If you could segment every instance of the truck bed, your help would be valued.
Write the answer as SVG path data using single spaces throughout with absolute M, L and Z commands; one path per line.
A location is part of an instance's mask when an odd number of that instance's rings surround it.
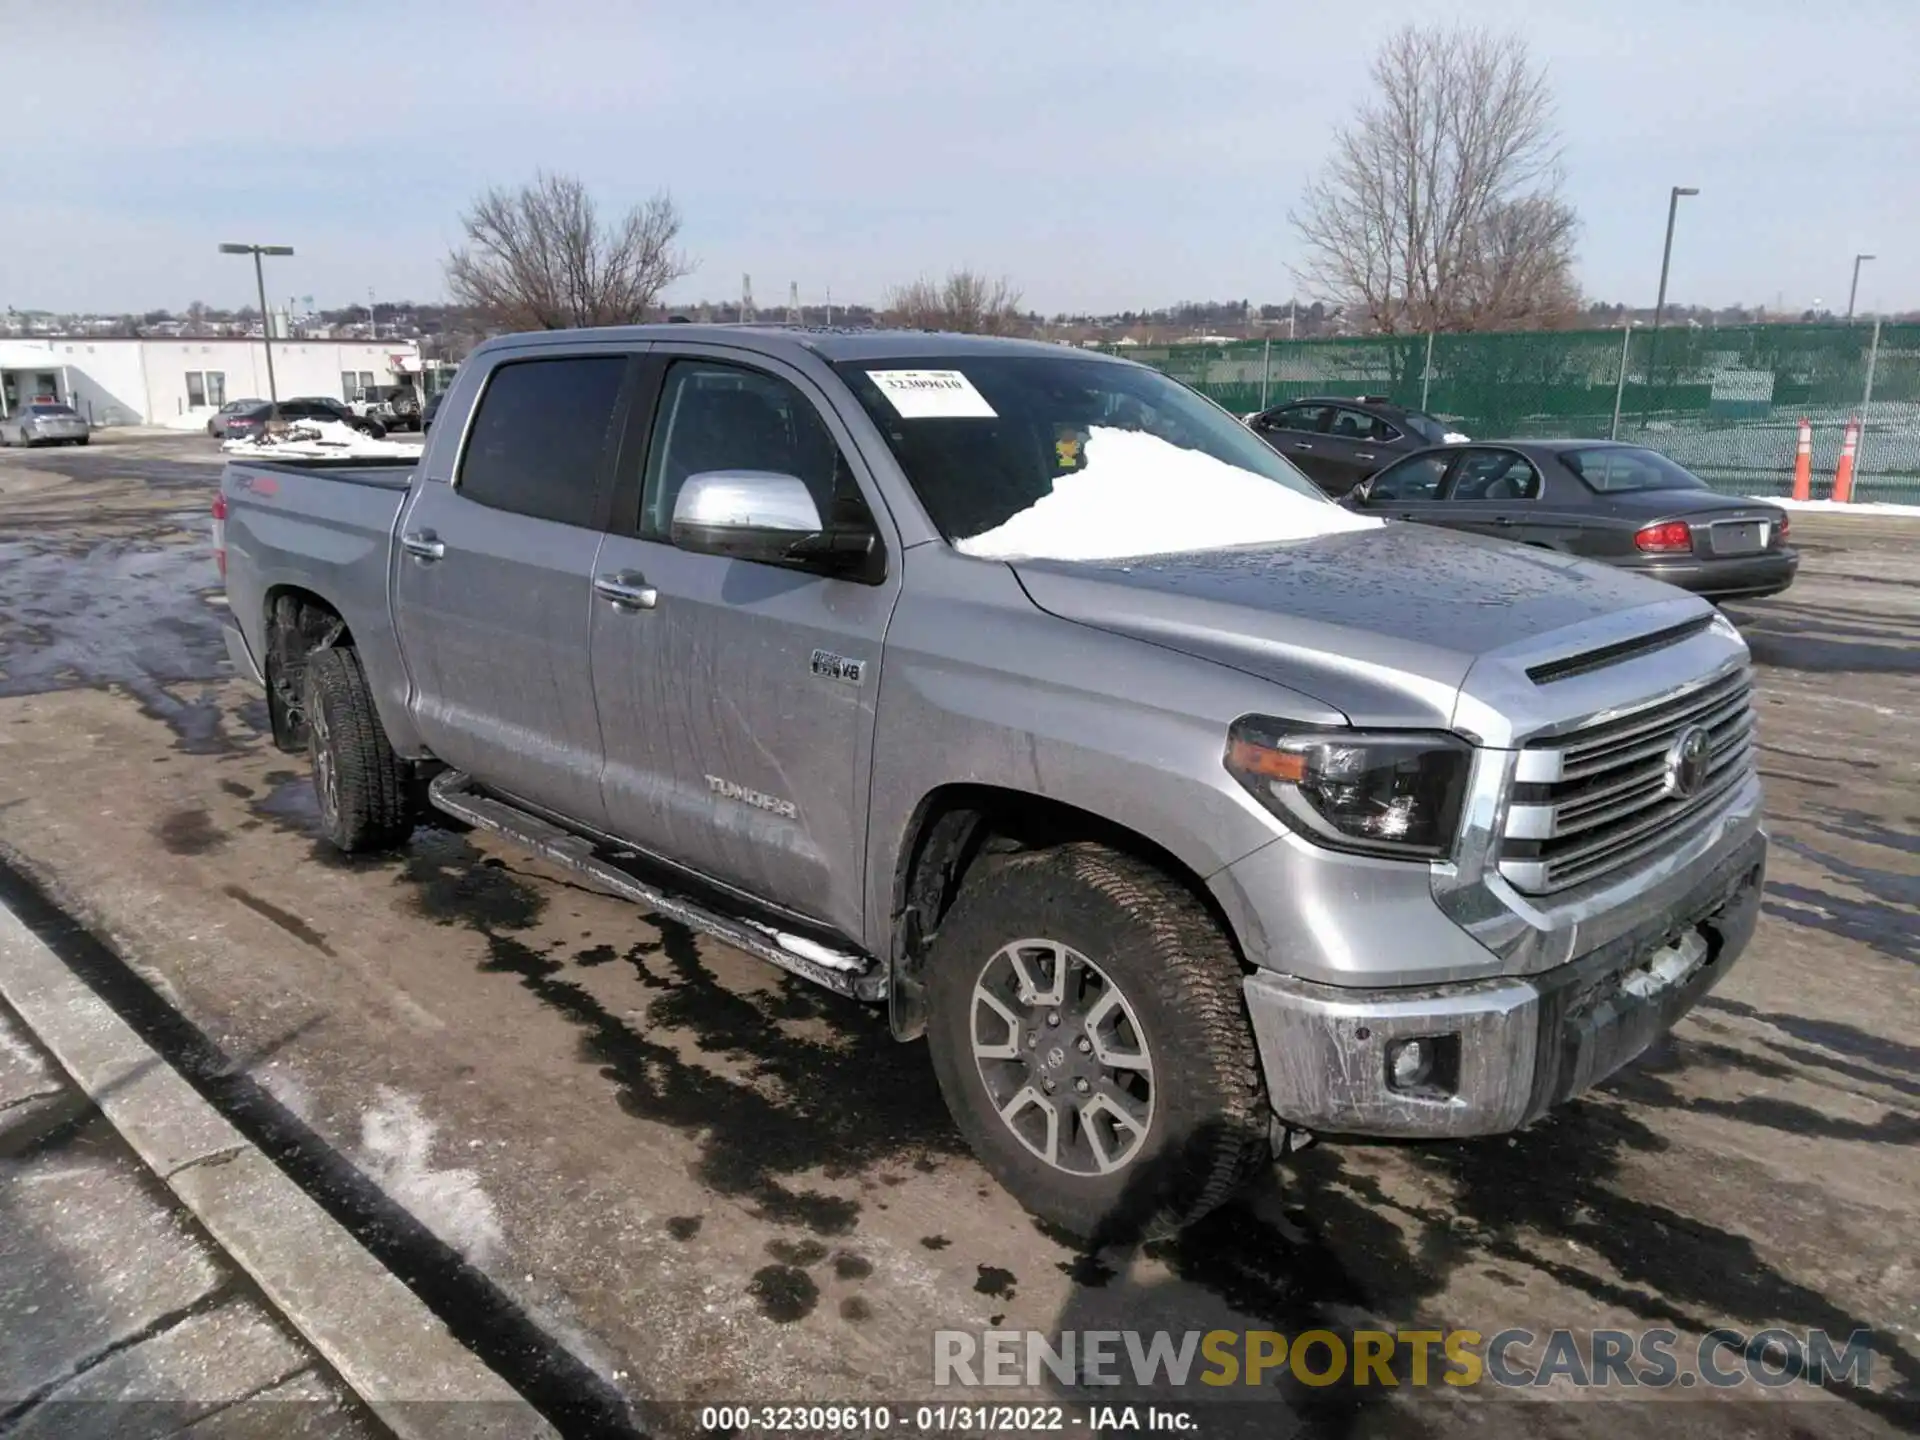
M 394 531 L 417 466 L 406 458 L 231 459 L 221 477 L 221 493 L 225 501 L 226 580 L 230 612 L 256 664 L 264 663 L 270 597 L 286 590 L 326 597 L 345 620 L 370 676 L 404 691 L 404 677 L 388 604 Z

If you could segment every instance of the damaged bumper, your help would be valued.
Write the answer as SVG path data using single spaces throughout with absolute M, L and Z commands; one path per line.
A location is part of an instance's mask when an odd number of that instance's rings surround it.
M 1572 962 L 1533 976 L 1410 988 L 1366 989 L 1327 986 L 1263 970 L 1245 980 L 1246 995 L 1274 1112 L 1281 1120 L 1305 1130 L 1407 1138 L 1462 1137 L 1514 1130 L 1592 1086 L 1641 1054 L 1723 977 L 1747 945 L 1757 920 L 1765 862 L 1766 836 L 1755 833 L 1669 910 Z

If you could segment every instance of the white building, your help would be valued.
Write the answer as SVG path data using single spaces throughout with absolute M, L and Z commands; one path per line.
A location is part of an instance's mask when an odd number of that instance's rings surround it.
M 83 336 L 0 340 L 0 416 L 45 395 L 69 404 L 96 426 L 141 424 L 186 426 L 238 398 L 269 398 L 265 347 L 262 340 L 188 337 L 116 339 Z M 272 342 L 272 362 L 278 399 L 323 395 L 346 401 L 360 400 L 366 387 L 420 381 L 421 362 L 416 341 L 294 339 Z

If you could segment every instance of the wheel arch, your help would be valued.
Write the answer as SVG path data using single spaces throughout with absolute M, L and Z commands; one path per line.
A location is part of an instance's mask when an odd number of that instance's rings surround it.
M 262 668 L 267 684 L 268 706 L 273 743 L 281 750 L 292 753 L 303 749 L 307 738 L 304 705 L 305 666 L 310 656 L 325 648 L 353 648 L 354 640 L 346 620 L 332 603 L 313 591 L 292 583 L 270 586 L 263 598 L 263 644 Z
M 1071 803 L 1006 787 L 974 783 L 949 783 L 929 791 L 916 805 L 895 865 L 891 905 L 891 942 L 884 958 L 889 970 L 890 1019 L 896 1039 L 911 1040 L 924 1033 L 927 1018 L 923 969 L 928 950 L 943 918 L 973 867 L 994 856 L 1078 842 L 1094 842 L 1149 863 L 1175 880 L 1204 906 L 1246 964 L 1237 933 L 1203 877 L 1171 851 L 1143 833 Z

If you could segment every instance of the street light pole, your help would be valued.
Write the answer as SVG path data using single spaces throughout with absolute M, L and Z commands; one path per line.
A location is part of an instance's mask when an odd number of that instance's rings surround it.
M 1875 255 L 1862 253 L 1854 257 L 1853 271 L 1846 317 L 1847 324 L 1851 324 L 1854 317 L 1859 275 L 1862 262 L 1875 259 Z
M 270 418 L 277 419 L 277 389 L 271 353 L 271 318 L 267 303 L 262 260 L 263 256 L 292 256 L 294 252 L 291 246 L 232 243 L 222 243 L 218 248 L 223 254 L 250 254 L 254 260 L 263 334 L 263 349 L 265 357 L 270 401 L 272 407 Z
M 1671 251 L 1679 197 L 1698 195 L 1698 188 L 1674 186 L 1671 190 L 1658 292 L 1648 351 L 1647 389 L 1650 402 L 1659 334 L 1663 316 L 1670 264 Z

